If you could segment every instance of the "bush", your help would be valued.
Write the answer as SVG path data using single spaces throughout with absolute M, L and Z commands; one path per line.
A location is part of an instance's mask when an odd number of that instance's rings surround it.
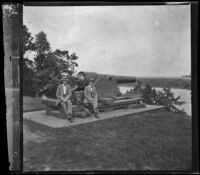
M 148 104 L 159 105 L 165 106 L 167 110 L 174 112 L 185 112 L 184 110 L 180 110 L 176 107 L 177 105 L 179 106 L 185 103 L 186 102 L 180 101 L 181 96 L 176 97 L 173 95 L 176 95 L 172 91 L 170 87 L 166 88 L 163 88 L 163 91 L 157 91 L 153 88 L 152 88 L 150 84 L 146 84 L 143 88 L 137 89 L 137 93 L 138 92 L 140 92 L 143 98 L 144 103 Z M 135 93 L 135 88 L 133 88 L 126 92 L 126 94 Z
M 180 106 L 181 105 L 185 103 L 186 102 L 180 101 L 179 101 L 181 97 L 182 96 L 174 97 L 174 92 L 171 91 L 171 88 L 163 88 L 163 92 L 159 91 L 157 92 L 155 100 L 156 102 L 156 104 L 166 106 L 167 109 L 174 112 L 184 112 L 184 110 L 179 110 L 177 107 L 176 109 L 176 105 Z

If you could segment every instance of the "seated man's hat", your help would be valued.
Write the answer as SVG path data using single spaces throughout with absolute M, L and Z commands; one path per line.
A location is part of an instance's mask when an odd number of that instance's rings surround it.
M 90 78 L 90 82 L 94 82 L 96 80 L 94 78 Z
M 61 80 L 64 81 L 64 80 L 68 81 L 70 79 L 66 76 L 62 76 Z

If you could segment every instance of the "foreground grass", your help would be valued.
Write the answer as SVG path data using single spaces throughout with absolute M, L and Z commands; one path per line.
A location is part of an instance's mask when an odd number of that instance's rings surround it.
M 165 112 L 156 112 L 139 114 L 136 116 L 129 116 L 110 119 L 61 129 L 53 129 L 24 119 L 24 126 L 30 130 L 28 131 L 37 135 L 38 141 L 29 139 L 24 144 L 24 171 L 41 171 L 45 170 L 54 171 L 82 170 L 141 170 L 145 169 L 158 170 L 190 170 L 192 166 L 191 148 L 191 120 L 183 114 L 175 114 L 167 111 Z M 23 133 L 26 134 L 26 129 Z

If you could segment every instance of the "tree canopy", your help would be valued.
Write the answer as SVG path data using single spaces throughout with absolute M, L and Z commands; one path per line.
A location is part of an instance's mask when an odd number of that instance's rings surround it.
M 30 92 L 37 94 L 45 94 L 48 96 L 55 96 L 55 92 L 56 88 L 59 83 L 62 73 L 67 73 L 71 77 L 75 70 L 78 65 L 76 61 L 77 61 L 78 57 L 75 53 L 69 54 L 69 50 L 61 50 L 57 49 L 54 51 L 52 51 L 49 40 L 48 42 L 46 32 L 42 31 L 35 35 L 33 38 L 31 34 L 28 30 L 27 26 L 23 25 L 23 36 L 24 54 L 23 67 L 24 67 L 23 71 L 24 79 L 24 91 L 28 96 Z M 27 56 L 26 52 L 29 52 L 28 56 Z M 28 58 L 32 56 L 32 59 Z

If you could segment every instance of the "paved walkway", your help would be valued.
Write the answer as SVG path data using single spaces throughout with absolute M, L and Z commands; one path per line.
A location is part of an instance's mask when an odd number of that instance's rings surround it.
M 45 110 L 39 111 L 29 112 L 25 112 L 23 115 L 24 118 L 50 127 L 57 128 L 69 127 L 71 126 L 93 122 L 100 120 L 103 120 L 115 117 L 126 116 L 126 115 L 135 114 L 143 112 L 151 111 L 155 110 L 164 109 L 164 107 L 163 106 L 147 105 L 143 108 L 125 109 L 121 109 L 107 112 L 103 112 L 99 114 L 99 117 L 101 118 L 96 118 L 92 116 L 91 117 L 83 118 L 75 118 L 73 123 L 71 123 L 66 119 L 59 118 L 57 117 L 49 116 L 45 114 Z

